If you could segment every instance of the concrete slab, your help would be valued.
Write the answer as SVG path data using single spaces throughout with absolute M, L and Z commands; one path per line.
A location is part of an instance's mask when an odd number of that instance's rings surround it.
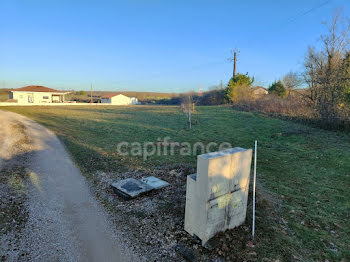
M 169 185 L 169 183 L 158 178 L 153 176 L 148 176 L 150 177 L 143 178 L 140 180 L 155 189 L 158 189 L 163 188 Z
M 133 178 L 129 178 L 116 182 L 111 185 L 112 186 L 115 193 L 127 199 L 136 197 L 143 193 L 153 190 L 154 188 L 143 182 L 135 179 Z

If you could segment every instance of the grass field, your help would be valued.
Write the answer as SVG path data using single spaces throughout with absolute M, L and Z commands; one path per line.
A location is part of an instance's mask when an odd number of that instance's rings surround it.
M 159 138 L 169 136 L 172 142 L 202 142 L 206 144 L 210 142 L 228 142 L 235 146 L 252 149 L 255 137 L 259 142 L 258 166 L 257 170 L 260 195 L 264 200 L 259 202 L 257 208 L 257 228 L 256 251 L 259 258 L 273 258 L 285 261 L 295 260 L 306 261 L 339 261 L 344 258 L 350 260 L 350 202 L 349 198 L 350 178 L 350 139 L 348 134 L 331 132 L 276 119 L 267 118 L 254 114 L 234 111 L 228 107 L 197 107 L 197 111 L 193 116 L 194 124 L 191 131 L 188 127 L 185 116 L 178 107 L 137 106 L 133 107 L 72 107 L 14 107 L 0 108 L 25 115 L 33 119 L 54 131 L 63 141 L 83 171 L 90 172 L 101 170 L 108 171 L 183 164 L 195 167 L 196 156 L 180 156 L 177 148 L 174 156 L 153 156 L 145 161 L 140 157 L 119 156 L 116 151 L 116 144 L 121 141 L 134 142 L 157 142 Z

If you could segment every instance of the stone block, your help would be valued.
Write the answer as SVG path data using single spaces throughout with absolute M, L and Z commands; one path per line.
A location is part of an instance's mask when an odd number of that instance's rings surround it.
M 245 221 L 248 196 L 250 171 L 252 155 L 252 150 L 237 147 L 227 150 L 200 155 L 197 158 L 197 175 L 188 175 L 187 180 L 186 198 L 185 221 L 185 230 L 192 235 L 199 237 L 202 241 L 203 245 L 218 232 L 233 228 L 240 225 Z

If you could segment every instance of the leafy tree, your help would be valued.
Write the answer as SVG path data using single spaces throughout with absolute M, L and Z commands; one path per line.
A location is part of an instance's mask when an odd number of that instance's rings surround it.
M 226 89 L 226 99 L 230 101 L 235 102 L 242 100 L 245 100 L 250 98 L 252 92 L 251 87 L 254 81 L 254 77 L 251 78 L 248 74 L 239 74 L 239 72 L 236 76 L 231 78 Z
M 269 93 L 271 93 L 281 97 L 285 97 L 287 93 L 286 89 L 282 83 L 281 81 L 276 81 L 278 82 L 275 82 L 270 86 L 268 90 L 269 90 Z
M 79 91 L 79 95 L 86 95 L 86 91 Z

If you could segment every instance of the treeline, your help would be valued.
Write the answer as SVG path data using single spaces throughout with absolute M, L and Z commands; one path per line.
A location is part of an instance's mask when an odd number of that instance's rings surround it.
M 330 23 L 326 24 L 326 33 L 320 37 L 321 44 L 319 48 L 310 47 L 305 56 L 303 72 L 289 72 L 282 78 L 269 86 L 268 91 L 262 88 L 254 87 L 254 78 L 246 74 L 238 74 L 231 78 L 225 88 L 216 88 L 200 95 L 197 93 L 189 93 L 168 99 L 162 100 L 158 103 L 174 105 L 190 100 L 197 105 L 212 105 L 231 104 L 234 108 L 247 111 L 256 111 L 280 117 L 289 118 L 316 123 L 320 126 L 327 128 L 350 128 L 350 20 L 346 20 L 340 13 L 336 13 Z M 346 24 L 342 21 L 348 21 Z
M 155 104 L 166 105 L 179 105 L 183 103 L 189 99 L 194 103 L 197 105 L 216 105 L 227 104 L 228 102 L 225 96 L 225 91 L 226 90 L 217 88 L 219 89 L 216 89 L 204 92 L 202 94 L 193 92 L 184 93 L 177 96 L 169 99 L 165 99 L 155 100 L 154 102 Z
M 320 36 L 320 40 L 321 46 L 317 49 L 314 47 L 309 47 L 304 59 L 304 70 L 300 73 L 289 73 L 279 81 L 272 84 L 269 89 L 269 95 L 261 97 L 257 99 L 250 99 L 242 94 L 237 96 L 237 93 L 242 86 L 233 88 L 236 93 L 236 97 L 233 96 L 231 100 L 236 108 L 251 111 L 257 111 L 312 122 L 326 128 L 350 128 L 350 39 L 349 35 L 350 31 L 350 20 L 345 20 L 341 13 L 337 12 L 334 16 L 331 22 L 326 25 L 326 33 Z M 302 86 L 302 90 L 297 88 Z

